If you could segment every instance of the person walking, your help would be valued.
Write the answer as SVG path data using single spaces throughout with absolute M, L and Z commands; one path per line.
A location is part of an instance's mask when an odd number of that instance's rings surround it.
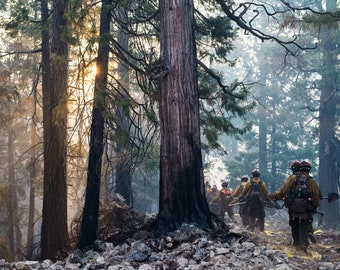
M 209 182 L 207 181 L 205 181 L 205 190 L 207 201 L 210 202 L 211 198 L 211 186 Z
M 217 202 L 212 203 L 212 202 L 217 195 L 218 191 L 219 192 L 216 185 L 214 184 L 211 189 L 209 193 L 208 200 L 209 203 L 209 207 L 210 211 L 217 215 L 218 215 L 219 211 L 219 206 Z
M 322 196 L 319 186 L 312 176 L 309 175 L 312 166 L 306 161 L 302 161 L 299 166 L 299 171 L 288 177 L 280 190 L 269 195 L 270 199 L 277 200 L 283 199 L 285 207 L 288 208 L 289 216 L 289 224 L 291 227 L 291 232 L 293 240 L 293 244 L 297 251 L 303 250 L 306 254 L 308 245 L 309 247 L 308 238 L 308 234 L 312 234 L 312 216 L 319 206 L 320 200 Z
M 246 203 L 245 199 L 240 198 L 239 212 L 238 212 L 240 216 L 242 225 L 245 227 L 248 226 L 249 222 L 248 221 L 248 207 Z M 231 198 L 232 199 L 236 198 L 236 197 L 240 196 L 245 186 L 249 180 L 249 179 L 248 175 L 244 175 L 242 176 L 241 177 L 241 184 L 237 186 L 234 192 L 232 193 Z
M 247 207 L 248 219 L 248 227 L 250 231 L 255 231 L 255 225 L 257 225 L 260 231 L 264 233 L 264 222 L 265 218 L 264 201 L 270 201 L 268 194 L 268 189 L 264 181 L 260 180 L 260 174 L 259 170 L 255 169 L 252 172 L 252 176 L 250 181 L 246 184 L 241 194 L 237 196 L 232 200 L 231 204 L 237 203 L 241 198 L 245 198 L 247 203 L 246 202 Z
M 210 203 L 211 204 L 215 204 L 213 203 L 219 202 L 219 209 L 218 214 L 224 221 L 225 213 L 226 211 L 228 215 L 231 220 L 234 221 L 234 216 L 233 207 L 229 205 L 231 201 L 232 190 L 228 188 L 228 184 L 227 182 L 223 182 L 222 185 L 222 189 L 217 193 L 215 197 Z

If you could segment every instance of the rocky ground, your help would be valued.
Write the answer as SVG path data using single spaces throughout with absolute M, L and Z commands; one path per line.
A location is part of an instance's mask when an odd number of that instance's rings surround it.
M 292 245 L 292 240 L 290 230 L 288 223 L 288 216 L 281 213 L 286 210 L 280 210 L 280 215 L 277 213 L 267 218 L 266 226 L 264 235 L 254 233 L 250 234 L 250 238 L 254 243 L 272 248 L 277 251 L 286 254 L 288 258 L 288 264 L 291 269 L 340 269 L 340 231 L 325 231 L 314 221 L 314 236 L 316 243 L 311 242 L 306 255 L 304 252 L 297 252 Z
M 194 226 L 184 224 L 180 229 L 161 238 L 155 239 L 144 230 L 144 225 L 149 223 L 153 216 L 139 216 L 135 212 L 119 207 L 121 211 L 120 217 L 121 224 L 115 223 L 107 217 L 111 222 L 109 228 L 106 222 L 106 230 L 102 225 L 101 237 L 105 236 L 113 241 L 96 241 L 94 248 L 84 253 L 79 250 L 75 250 L 66 259 L 55 262 L 49 260 L 41 261 L 30 261 L 9 263 L 0 259 L 0 270 L 21 269 L 19 270 L 40 269 L 86 269 L 131 270 L 135 269 L 146 270 L 204 269 L 216 270 L 221 269 L 252 269 L 263 270 L 267 269 L 280 270 L 301 269 L 340 270 L 340 233 L 333 231 L 323 231 L 315 224 L 316 229 L 315 233 L 316 243 L 311 243 L 307 254 L 296 252 L 291 245 L 290 229 L 287 225 L 287 218 L 285 210 L 271 210 L 266 219 L 266 227 L 265 232 L 249 232 L 239 224 L 239 220 L 235 222 L 226 221 L 227 226 L 223 230 L 212 233 L 204 231 Z M 130 234 L 127 239 L 121 240 Z

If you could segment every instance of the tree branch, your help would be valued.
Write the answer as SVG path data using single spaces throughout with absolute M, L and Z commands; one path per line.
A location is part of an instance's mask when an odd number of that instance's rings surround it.
M 274 18 L 275 13 L 276 14 L 284 13 L 288 11 L 280 11 L 270 12 L 266 6 L 262 4 L 250 3 L 251 2 L 241 3 L 237 9 L 233 10 L 226 4 L 224 0 L 214 0 L 219 4 L 226 15 L 233 21 L 242 29 L 263 41 L 270 40 L 274 41 L 284 48 L 288 53 L 294 56 L 300 50 L 310 50 L 315 49 L 318 45 L 310 46 L 302 46 L 297 42 L 298 38 L 297 36 L 293 36 L 290 40 L 286 41 L 278 38 L 272 35 L 267 34 L 253 27 L 254 20 L 259 16 L 261 8 L 268 16 Z M 245 15 L 249 15 L 250 11 L 252 11 L 256 14 L 249 20 L 249 22 L 245 19 Z M 309 10 L 313 11 L 309 8 L 303 8 Z M 297 50 L 293 50 L 294 46 Z

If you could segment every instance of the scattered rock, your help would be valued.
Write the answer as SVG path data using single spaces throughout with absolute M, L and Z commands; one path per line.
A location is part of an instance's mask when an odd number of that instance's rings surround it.
M 279 217 L 274 215 L 266 218 L 266 231 L 250 233 L 241 226 L 239 221 L 235 223 L 228 223 L 228 230 L 215 233 L 207 232 L 190 224 L 183 224 L 181 228 L 161 238 L 153 239 L 148 233 L 143 231 L 140 216 L 133 214 L 135 218 L 124 212 L 125 222 L 130 220 L 131 224 L 125 224 L 130 228 L 130 235 L 125 229 L 124 234 L 129 235 L 124 241 L 116 242 L 98 240 L 94 244 L 93 249 L 84 253 L 77 249 L 62 261 L 53 262 L 49 260 L 41 261 L 30 261 L 10 263 L 0 260 L 0 270 L 31 270 L 46 269 L 59 270 L 64 269 L 73 270 L 77 269 L 90 270 L 94 269 L 123 270 L 145 270 L 186 269 L 195 270 L 212 269 L 217 270 L 221 269 L 282 270 L 340 270 L 339 255 L 340 250 L 339 246 L 340 240 L 339 232 L 329 231 L 324 232 L 320 230 L 315 232 L 316 243 L 311 243 L 307 254 L 298 254 L 290 243 L 290 229 L 287 221 L 281 212 Z M 116 233 L 121 230 L 114 227 L 110 221 L 110 228 L 105 230 L 110 239 Z M 131 230 L 132 224 L 138 224 L 135 231 Z M 123 207 L 119 206 L 121 212 Z

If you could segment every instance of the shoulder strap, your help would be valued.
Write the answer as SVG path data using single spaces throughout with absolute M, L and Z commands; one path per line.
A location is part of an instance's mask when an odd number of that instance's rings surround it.
M 248 195 L 254 194 L 261 195 L 261 186 L 262 182 L 261 180 L 257 183 L 254 182 L 256 181 L 251 180 L 251 184 L 252 184 L 251 188 L 248 193 Z
M 258 184 L 260 187 L 262 185 L 262 181 L 261 179 L 258 183 L 254 183 L 256 182 L 252 180 L 251 181 L 252 186 L 256 184 Z

